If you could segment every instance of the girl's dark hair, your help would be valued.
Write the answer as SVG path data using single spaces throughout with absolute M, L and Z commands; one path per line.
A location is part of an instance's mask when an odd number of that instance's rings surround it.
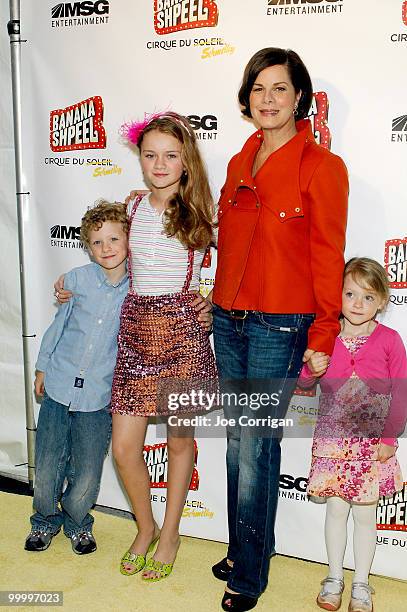
M 298 54 L 291 50 L 271 47 L 260 50 L 250 59 L 245 69 L 241 86 L 238 95 L 238 100 L 242 107 L 242 114 L 251 118 L 250 105 L 249 99 L 252 88 L 260 72 L 266 68 L 276 65 L 285 65 L 287 69 L 296 93 L 302 92 L 298 105 L 296 119 L 302 119 L 307 118 L 312 101 L 313 91 L 311 79 L 307 69 Z

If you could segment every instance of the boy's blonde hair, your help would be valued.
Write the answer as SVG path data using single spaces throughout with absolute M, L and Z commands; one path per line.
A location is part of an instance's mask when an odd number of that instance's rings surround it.
M 383 266 L 376 261 L 366 257 L 354 257 L 346 263 L 344 271 L 344 278 L 347 274 L 351 274 L 352 278 L 359 284 L 376 292 L 380 298 L 387 305 L 390 297 L 388 276 L 386 271 Z
M 106 221 L 117 222 L 122 224 L 123 230 L 127 235 L 129 230 L 128 218 L 125 204 L 118 202 L 111 203 L 104 200 L 100 200 L 97 205 L 86 212 L 82 219 L 80 233 L 80 237 L 83 243 L 88 247 L 89 245 L 89 234 L 91 230 L 99 230 Z

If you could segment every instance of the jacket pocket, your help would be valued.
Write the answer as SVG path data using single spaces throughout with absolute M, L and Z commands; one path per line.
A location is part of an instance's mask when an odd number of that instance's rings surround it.
M 277 209 L 273 209 L 273 213 L 277 216 L 281 223 L 284 223 L 293 219 L 303 218 L 305 215 L 302 206 L 295 206 L 295 207 L 288 205 L 284 205 Z
M 237 213 L 244 212 L 258 213 L 261 206 L 260 202 L 254 191 L 249 187 L 244 186 L 232 189 L 227 192 L 221 197 L 218 214 L 218 218 L 221 218 L 224 214 L 230 210 Z

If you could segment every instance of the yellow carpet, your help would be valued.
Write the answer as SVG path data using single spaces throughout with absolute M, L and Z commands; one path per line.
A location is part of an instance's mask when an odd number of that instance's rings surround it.
M 122 576 L 118 570 L 119 559 L 133 539 L 135 530 L 134 523 L 124 518 L 96 512 L 94 532 L 98 545 L 97 553 L 80 557 L 72 552 L 70 541 L 61 534 L 56 537 L 48 550 L 40 553 L 30 553 L 23 550 L 24 541 L 30 527 L 28 519 L 31 512 L 32 498 L 0 492 L 0 590 L 61 590 L 64 594 L 64 606 L 44 609 L 81 612 L 185 612 L 218 612 L 224 584 L 212 577 L 210 566 L 224 556 L 226 548 L 223 544 L 184 536 L 173 573 L 168 579 L 158 583 L 143 583 L 139 575 L 130 577 Z M 256 608 L 260 612 L 317 612 L 315 599 L 320 581 L 326 574 L 326 566 L 281 556 L 272 559 L 269 586 Z M 407 583 L 373 576 L 370 583 L 377 590 L 374 598 L 375 612 L 407 612 Z M 346 585 L 342 610 L 346 611 L 352 574 L 346 571 Z M 9 610 L 22 608 L 4 607 Z

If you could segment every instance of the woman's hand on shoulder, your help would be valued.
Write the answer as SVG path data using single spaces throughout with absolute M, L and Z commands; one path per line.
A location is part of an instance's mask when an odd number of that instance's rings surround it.
M 312 350 L 313 349 L 307 349 L 304 354 L 303 359 L 303 363 L 306 363 L 312 375 L 316 377 L 320 377 L 324 375 L 327 370 L 329 363 L 330 357 L 326 353 Z
M 71 291 L 64 289 L 64 274 L 61 274 L 54 284 L 54 294 L 59 304 L 65 303 L 69 301 L 73 295 Z
M 212 327 L 213 318 L 212 311 L 212 304 L 210 300 L 203 297 L 198 291 L 190 292 L 196 294 L 196 299 L 190 304 L 195 310 L 198 314 L 198 320 L 201 325 L 206 331 L 210 331 Z
M 378 460 L 380 463 L 384 463 L 393 456 L 395 455 L 396 451 L 396 446 L 386 444 L 382 442 L 379 444 L 378 453 Z
M 128 196 L 126 197 L 125 202 L 126 207 L 128 206 L 130 202 L 134 200 L 138 195 L 145 195 L 149 193 L 149 191 L 147 190 L 132 190 Z

